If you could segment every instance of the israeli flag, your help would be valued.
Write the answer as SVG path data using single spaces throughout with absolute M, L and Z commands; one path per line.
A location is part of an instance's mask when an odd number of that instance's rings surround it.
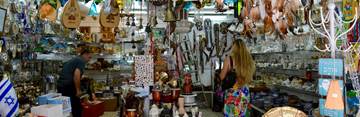
M 16 115 L 19 108 L 19 102 L 18 102 L 16 93 L 11 82 L 8 78 L 3 78 L 3 79 L 0 83 L 0 117 L 14 117 Z

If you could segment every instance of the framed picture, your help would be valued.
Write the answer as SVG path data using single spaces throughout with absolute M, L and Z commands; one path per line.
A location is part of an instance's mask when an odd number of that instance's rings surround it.
M 6 14 L 7 10 L 5 8 L 1 8 L 0 6 L 0 32 L 4 32 L 4 28 L 5 24 Z

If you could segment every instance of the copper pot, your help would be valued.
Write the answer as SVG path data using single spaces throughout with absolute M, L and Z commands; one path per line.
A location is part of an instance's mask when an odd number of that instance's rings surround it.
M 184 81 L 185 79 L 184 88 L 183 90 L 185 94 L 189 94 L 192 93 L 192 84 L 191 75 L 187 74 L 188 75 L 185 75 Z
M 189 85 L 185 85 L 183 90 L 184 92 L 184 94 L 191 94 L 192 92 L 192 88 L 191 84 Z
M 174 88 L 176 89 L 171 89 L 172 91 L 172 97 L 173 101 L 177 101 L 180 95 L 180 91 L 182 91 L 178 88 Z
M 126 112 L 126 117 L 137 117 L 136 109 L 127 109 Z
M 161 90 L 153 90 L 152 93 L 153 100 L 155 103 L 159 103 L 161 100 Z

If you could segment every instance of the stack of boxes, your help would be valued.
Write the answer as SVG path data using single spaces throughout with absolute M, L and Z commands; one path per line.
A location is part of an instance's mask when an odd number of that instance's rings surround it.
M 43 95 L 38 97 L 38 102 L 40 106 L 32 107 L 31 109 L 31 113 L 32 113 L 39 116 L 58 117 L 70 116 L 71 110 L 71 105 L 70 98 L 65 96 L 61 96 L 61 94 L 59 93 L 48 93 L 50 94 Z M 57 113 L 60 112 L 62 113 Z

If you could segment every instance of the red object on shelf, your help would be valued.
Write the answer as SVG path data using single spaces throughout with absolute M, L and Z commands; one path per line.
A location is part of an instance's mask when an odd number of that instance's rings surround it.
M 311 80 L 312 78 L 312 72 L 310 71 L 306 71 L 306 79 Z
M 82 103 L 82 107 L 83 109 L 82 113 L 82 117 L 99 117 L 104 114 L 104 102 L 98 101 L 100 102 L 93 103 L 95 104 Z

